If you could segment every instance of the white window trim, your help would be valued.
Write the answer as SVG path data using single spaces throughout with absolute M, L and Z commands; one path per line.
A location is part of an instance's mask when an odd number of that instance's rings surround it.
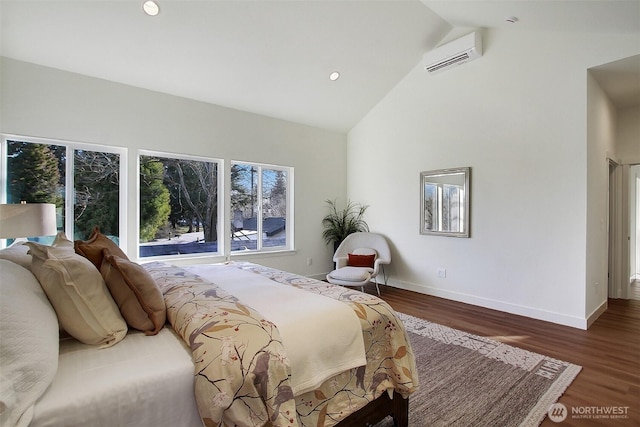
M 119 155 L 119 235 L 119 247 L 126 249 L 128 241 L 128 233 L 126 215 L 128 208 L 126 195 L 127 191 L 126 184 L 128 180 L 128 163 L 127 148 L 91 143 L 80 142 L 49 138 L 33 137 L 11 134 L 1 134 L 0 155 L 0 168 L 2 172 L 0 176 L 0 203 L 7 203 L 7 180 L 8 166 L 7 162 L 8 146 L 8 140 L 49 145 L 61 145 L 66 147 L 67 159 L 73 159 L 73 151 L 77 149 L 81 150 L 106 152 Z M 74 197 L 73 193 L 68 198 L 67 189 L 74 189 L 73 162 L 67 161 L 65 165 L 66 170 L 65 177 L 65 211 L 69 213 L 65 217 L 64 231 L 66 236 L 72 240 L 74 235 L 73 228 Z
M 262 218 L 262 169 L 268 169 L 276 171 L 282 171 L 287 173 L 287 187 L 286 226 L 285 230 L 286 238 L 286 245 L 272 248 L 266 248 L 262 247 L 262 238 L 258 239 L 257 250 L 237 251 L 231 251 L 231 238 L 230 233 L 227 233 L 226 238 L 229 250 L 225 254 L 227 259 L 237 256 L 241 257 L 262 254 L 268 254 L 290 252 L 295 251 L 294 236 L 294 195 L 294 167 L 247 161 L 239 160 L 230 160 L 230 168 L 235 164 L 255 167 L 259 167 L 258 180 L 257 186 L 258 190 L 257 199 L 260 200 L 259 211 L 259 217 Z M 262 221 L 257 221 L 257 233 L 262 236 Z M 233 213 L 224 211 L 230 220 Z
M 226 212 L 230 195 L 227 189 L 230 171 L 223 159 L 210 157 L 141 149 L 136 151 L 135 162 L 135 231 L 130 234 L 135 237 L 136 254 L 129 254 L 129 259 L 147 262 L 168 259 L 187 259 L 221 257 L 228 259 L 232 256 L 242 257 L 247 256 L 274 255 L 295 252 L 294 230 L 295 226 L 294 220 L 295 192 L 294 167 L 237 160 L 229 161 L 230 165 L 236 164 L 247 165 L 267 169 L 283 171 L 287 173 L 287 205 L 286 209 L 287 221 L 286 233 L 287 245 L 274 248 L 261 248 L 257 250 L 231 252 L 231 237 L 229 231 L 230 212 Z M 218 252 L 204 253 L 139 258 L 140 220 L 140 159 L 141 155 L 211 162 L 218 163 L 217 191 L 218 201 L 217 229 L 218 233 Z M 118 154 L 120 163 L 119 178 L 119 246 L 126 251 L 129 247 L 130 229 L 128 225 L 129 199 L 131 184 L 129 180 L 129 148 L 86 142 L 81 142 L 52 138 L 33 137 L 15 134 L 1 133 L 0 138 L 0 203 L 7 203 L 7 140 L 52 145 L 61 145 L 67 147 L 67 158 L 73 158 L 73 149 L 99 151 Z M 73 162 L 66 162 L 65 192 L 73 188 Z M 64 230 L 67 236 L 73 236 L 73 214 L 65 216 Z M 73 212 L 73 195 L 65 194 L 65 208 L 67 212 Z M 259 173 L 259 193 L 262 194 L 262 173 Z M 263 226 L 259 223 L 260 232 Z
M 203 156 L 182 154 L 141 149 L 137 151 L 136 158 L 136 180 L 135 227 L 136 249 L 135 258 L 141 262 L 147 262 L 163 260 L 189 259 L 219 257 L 223 256 L 226 252 L 227 242 L 222 236 L 226 235 L 224 227 L 226 216 L 225 199 L 224 195 L 226 172 L 223 159 Z M 140 257 L 140 160 L 141 156 L 149 156 L 162 157 L 172 159 L 178 159 L 217 163 L 217 203 L 218 207 L 217 224 L 217 238 L 218 246 L 216 252 L 197 253 L 191 254 L 169 255 L 146 257 Z

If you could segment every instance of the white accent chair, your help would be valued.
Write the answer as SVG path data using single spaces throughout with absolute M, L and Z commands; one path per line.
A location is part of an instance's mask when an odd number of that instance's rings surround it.
M 357 232 L 349 235 L 344 239 L 337 249 L 332 260 L 336 263 L 336 269 L 330 272 L 326 277 L 329 283 L 345 286 L 351 286 L 360 287 L 364 293 L 364 286 L 373 279 L 375 284 L 378 295 L 381 295 L 376 277 L 381 271 L 383 276 L 385 286 L 387 283 L 387 279 L 384 269 L 384 264 L 390 264 L 391 260 L 390 249 L 386 240 L 382 235 L 376 233 L 366 232 Z M 348 266 L 349 254 L 358 255 L 375 255 L 373 267 Z

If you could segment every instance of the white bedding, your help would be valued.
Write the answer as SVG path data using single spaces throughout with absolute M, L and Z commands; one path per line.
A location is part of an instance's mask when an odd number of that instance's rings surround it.
M 260 275 L 223 264 L 204 264 L 184 268 L 189 271 L 216 284 L 262 315 L 277 326 L 291 367 L 291 386 L 295 396 L 314 390 L 328 379 L 340 373 L 366 364 L 365 349 L 361 323 L 353 309 L 343 302 L 291 286 L 285 286 Z
M 149 427 L 203 427 L 194 398 L 194 369 L 191 352 L 170 327 L 164 327 L 157 336 L 147 336 L 140 332 L 130 331 L 124 340 L 112 347 L 101 349 L 70 339 L 61 341 L 58 371 L 50 387 L 36 404 L 34 418 L 29 427 L 55 426 L 76 427 L 122 426 Z

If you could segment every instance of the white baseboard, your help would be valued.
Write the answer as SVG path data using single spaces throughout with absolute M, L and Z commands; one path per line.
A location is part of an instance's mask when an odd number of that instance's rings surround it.
M 589 328 L 597 319 L 601 315 L 607 310 L 608 306 L 608 301 L 605 299 L 600 306 L 593 311 L 588 317 L 587 320 L 587 328 Z
M 461 293 L 449 291 L 418 284 L 396 280 L 389 280 L 388 285 L 403 289 L 465 303 L 527 317 L 559 324 L 585 330 L 590 325 L 587 319 L 530 307 Z M 600 314 L 601 307 L 592 316 L 594 321 Z

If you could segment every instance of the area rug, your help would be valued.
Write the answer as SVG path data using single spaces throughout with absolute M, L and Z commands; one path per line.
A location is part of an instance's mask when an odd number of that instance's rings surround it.
M 419 390 L 409 398 L 409 427 L 440 426 L 538 426 L 547 414 L 550 407 L 564 392 L 581 370 L 579 366 L 507 345 L 491 339 L 470 334 L 411 316 L 398 313 L 405 325 L 416 357 L 420 383 Z M 375 427 L 389 427 L 394 425 L 389 417 Z

